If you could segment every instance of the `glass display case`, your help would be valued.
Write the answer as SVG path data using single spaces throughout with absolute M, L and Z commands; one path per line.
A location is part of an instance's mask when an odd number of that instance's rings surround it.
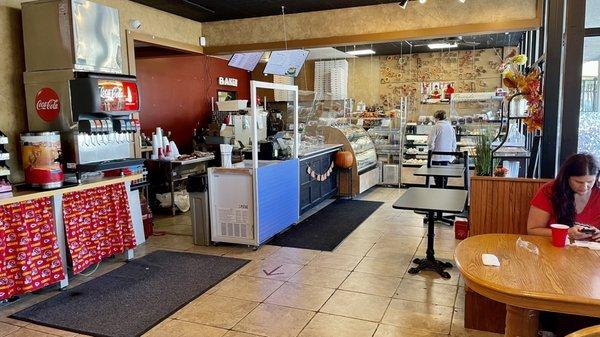
M 342 195 L 356 195 L 379 183 L 380 173 L 378 169 L 378 163 L 375 145 L 365 130 L 360 126 L 349 124 L 341 124 L 340 123 L 327 126 L 320 126 L 319 130 L 324 136 L 326 144 L 343 144 L 343 151 L 348 151 L 352 153 L 354 157 L 354 161 L 352 166 L 348 171 L 340 173 L 340 190 Z

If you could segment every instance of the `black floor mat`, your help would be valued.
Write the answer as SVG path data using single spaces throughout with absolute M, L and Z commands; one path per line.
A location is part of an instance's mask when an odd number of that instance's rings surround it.
M 288 230 L 272 239 L 268 244 L 282 246 L 327 251 L 332 251 L 353 231 L 366 219 L 384 203 L 381 202 L 339 199 L 324 208 Z
M 13 318 L 61 329 L 94 336 L 139 336 L 243 266 L 250 261 L 225 257 L 166 251 L 157 251 L 132 261 L 106 274 L 64 292 L 12 315 Z

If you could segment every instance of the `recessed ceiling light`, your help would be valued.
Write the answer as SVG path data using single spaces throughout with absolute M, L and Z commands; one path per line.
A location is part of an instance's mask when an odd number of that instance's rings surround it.
M 433 43 L 426 45 L 430 48 L 428 49 L 442 49 L 457 48 L 458 46 L 457 44 L 451 43 Z
M 462 3 L 465 3 L 466 0 L 458 0 Z
M 399 2 L 399 6 L 403 9 L 405 9 L 408 3 L 408 0 L 402 0 L 400 1 Z
M 420 0 L 418 1 L 422 4 L 424 4 L 428 1 L 426 0 Z
M 367 55 L 371 55 L 376 53 L 374 50 L 370 49 L 364 49 L 360 50 L 356 50 L 348 51 L 345 53 L 356 56 Z

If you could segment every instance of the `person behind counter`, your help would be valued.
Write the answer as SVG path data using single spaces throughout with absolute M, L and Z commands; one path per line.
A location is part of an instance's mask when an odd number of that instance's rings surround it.
M 568 233 L 570 238 L 580 240 L 593 240 L 600 241 L 600 188 L 599 184 L 600 172 L 598 162 L 591 154 L 575 154 L 564 162 L 556 178 L 542 186 L 532 200 L 527 223 L 528 234 L 532 235 L 551 236 L 550 224 L 557 223 L 568 225 L 570 228 Z
M 446 112 L 442 110 L 435 111 L 434 117 L 436 122 L 428 137 L 428 147 L 430 151 L 447 152 L 454 152 L 456 149 L 456 134 L 451 124 L 446 119 Z M 438 165 L 447 166 L 455 158 L 450 155 L 432 155 L 432 165 Z M 434 177 L 436 187 L 441 188 L 446 187 L 448 177 Z

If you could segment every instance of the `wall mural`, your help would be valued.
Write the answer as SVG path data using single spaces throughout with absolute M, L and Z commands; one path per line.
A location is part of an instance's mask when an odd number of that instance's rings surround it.
M 428 85 L 433 82 L 446 83 L 453 83 L 455 92 L 479 92 L 494 91 L 501 86 L 501 74 L 498 69 L 503 57 L 503 48 L 489 49 L 433 52 L 425 53 L 383 56 L 380 57 L 380 86 L 379 90 L 380 102 L 386 109 L 393 108 L 402 96 L 411 96 L 413 104 L 409 103 L 409 114 L 414 114 L 418 112 L 419 106 Z

